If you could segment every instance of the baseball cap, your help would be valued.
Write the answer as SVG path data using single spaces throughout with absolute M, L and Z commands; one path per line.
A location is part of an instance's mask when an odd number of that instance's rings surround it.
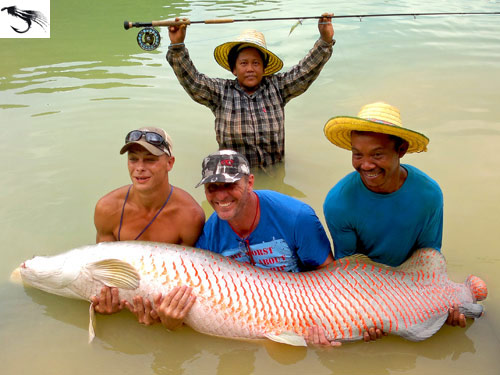
M 202 180 L 194 187 L 198 187 L 203 184 L 217 182 L 233 183 L 250 174 L 250 168 L 247 159 L 241 154 L 232 150 L 220 150 L 205 157 L 202 163 Z
M 129 132 L 125 139 L 125 145 L 120 149 L 120 154 L 127 152 L 132 145 L 137 144 L 146 149 L 147 151 L 156 156 L 160 156 L 165 153 L 169 156 L 172 156 L 172 139 L 166 132 L 164 129 L 153 127 L 142 127 L 142 128 Z

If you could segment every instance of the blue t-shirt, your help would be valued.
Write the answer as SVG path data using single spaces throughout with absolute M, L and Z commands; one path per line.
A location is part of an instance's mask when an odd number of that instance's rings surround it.
M 440 250 L 442 241 L 443 213 L 443 197 L 440 187 L 435 181 L 415 167 L 406 164 L 401 166 L 407 170 L 408 175 L 401 188 L 391 194 L 383 194 L 372 192 L 364 185 L 358 172 L 352 172 L 337 183 L 328 193 L 323 206 L 325 218 L 333 240 L 335 259 L 358 253 L 365 254 L 375 261 L 392 266 L 397 266 L 404 262 L 416 249 L 429 247 Z
M 254 261 L 256 266 L 268 269 L 295 272 L 303 271 L 317 268 L 324 262 L 331 251 L 330 243 L 323 227 L 313 209 L 306 204 L 296 199 L 277 192 L 264 190 L 256 190 L 260 203 L 260 219 L 257 226 L 248 238 L 249 250 L 246 244 L 232 229 L 227 221 L 219 219 L 215 211 L 210 217 L 205 224 L 203 232 L 197 242 L 196 247 L 209 250 L 240 261 L 250 263 L 249 251 Z

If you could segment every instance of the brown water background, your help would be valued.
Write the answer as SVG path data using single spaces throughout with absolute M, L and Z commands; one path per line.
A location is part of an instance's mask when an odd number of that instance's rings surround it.
M 212 112 L 191 100 L 181 88 L 164 58 L 169 43 L 166 29 L 160 30 L 164 41 L 156 52 L 143 52 L 136 43 L 137 30 L 124 31 L 123 20 L 142 21 L 187 16 L 193 21 L 220 17 L 239 18 L 312 16 L 327 11 L 344 14 L 500 11 L 499 1 L 353 1 L 347 2 L 282 0 L 254 1 L 51 1 L 51 39 L 0 39 L 0 149 L 4 158 L 0 188 L 0 255 L 0 361 L 2 374 L 268 374 L 312 373 L 317 374 L 452 374 L 459 373 L 498 374 L 500 366 L 499 282 L 500 248 L 498 241 L 500 202 L 500 16 L 410 17 L 335 20 L 335 53 L 309 91 L 286 106 L 286 164 L 275 171 L 276 176 L 257 175 L 258 187 L 274 189 L 295 196 L 311 205 L 323 221 L 322 204 L 327 191 L 351 169 L 349 152 L 331 146 L 321 131 L 327 119 L 337 115 L 355 115 L 363 104 L 383 100 L 400 108 L 404 125 L 427 135 L 431 140 L 428 153 L 405 156 L 403 161 L 417 166 L 439 182 L 445 197 L 443 252 L 447 259 L 450 278 L 461 282 L 471 272 L 485 279 L 489 289 L 485 316 L 462 329 L 445 327 L 425 342 L 415 343 L 391 336 L 374 343 L 352 343 L 333 350 L 294 348 L 273 343 L 249 343 L 204 336 L 186 328 L 169 334 L 161 326 L 143 327 L 127 312 L 98 318 L 97 339 L 87 346 L 88 303 L 69 300 L 11 284 L 8 280 L 11 271 L 23 260 L 37 254 L 54 254 L 95 241 L 93 210 L 97 199 L 112 189 L 129 183 L 125 159 L 118 152 L 128 131 L 144 125 L 160 125 L 173 137 L 176 160 L 170 181 L 191 193 L 210 214 L 202 190 L 193 188 L 199 179 L 201 159 L 216 148 Z M 198 69 L 212 77 L 231 77 L 213 60 L 212 49 L 250 27 L 264 31 L 269 48 L 284 60 L 286 70 L 303 57 L 318 37 L 316 22 L 309 19 L 288 36 L 293 21 L 241 23 L 222 25 L 190 25 L 186 43 Z

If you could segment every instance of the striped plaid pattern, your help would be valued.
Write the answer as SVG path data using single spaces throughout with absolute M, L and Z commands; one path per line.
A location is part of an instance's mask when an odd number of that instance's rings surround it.
M 210 108 L 215 116 L 215 126 L 216 138 L 220 149 L 232 149 L 244 155 L 248 160 L 251 167 L 270 165 L 282 161 L 284 157 L 284 107 L 290 100 L 306 91 L 319 74 L 324 65 L 329 59 L 332 53 L 332 45 L 319 39 L 304 58 L 287 72 L 264 77 L 258 90 L 251 95 L 246 94 L 236 80 L 210 78 L 197 71 L 189 56 L 187 49 L 183 46 L 170 46 L 167 55 L 167 60 L 172 67 L 180 83 L 193 100 Z

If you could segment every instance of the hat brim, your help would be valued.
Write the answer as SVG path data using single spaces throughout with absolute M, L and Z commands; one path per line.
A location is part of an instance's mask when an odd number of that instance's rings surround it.
M 248 176 L 248 174 L 242 173 L 237 173 L 236 175 L 218 174 L 211 175 L 204 178 L 194 187 L 196 188 L 202 185 L 202 184 L 211 183 L 221 182 L 224 183 L 234 183 L 236 182 L 245 176 Z
M 238 45 L 242 45 L 243 48 L 247 47 L 251 47 L 255 48 L 259 50 L 264 54 L 269 56 L 269 60 L 263 75 L 267 76 L 275 73 L 282 69 L 283 65 L 283 61 L 278 57 L 270 51 L 256 44 L 251 42 L 239 41 L 233 41 L 224 43 L 216 47 L 214 51 L 214 57 L 218 64 L 227 70 L 232 72 L 228 60 L 228 56 L 230 51 L 234 46 Z
M 348 150 L 352 150 L 351 139 L 351 133 L 353 130 L 358 131 L 363 131 L 381 133 L 396 136 L 405 140 L 409 143 L 409 147 L 407 153 L 415 153 L 427 151 L 427 147 L 429 140 L 425 135 L 403 127 L 380 123 L 356 117 L 340 116 L 329 119 L 324 127 L 324 134 L 328 140 L 337 146 Z
M 170 155 L 168 153 L 145 141 L 133 141 L 135 142 L 130 142 L 126 144 L 121 148 L 120 153 L 120 154 L 124 154 L 126 152 L 135 144 L 139 145 L 155 156 L 160 156 L 164 154 L 168 156 Z

